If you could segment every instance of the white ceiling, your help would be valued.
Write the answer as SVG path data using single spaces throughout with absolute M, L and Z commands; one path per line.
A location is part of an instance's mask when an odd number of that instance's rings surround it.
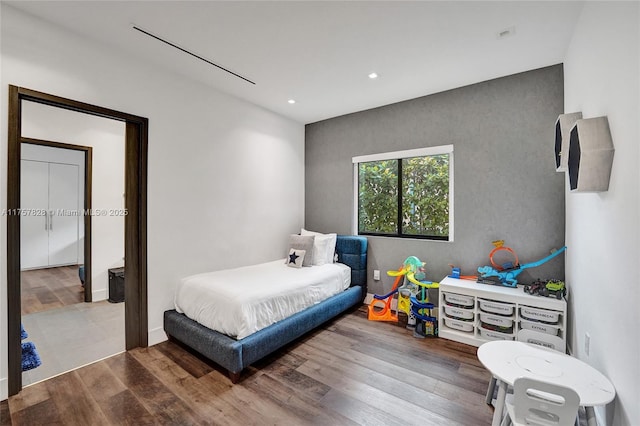
M 435 2 L 327 1 L 305 2 L 277 1 L 147 1 L 133 2 L 111 1 L 8 1 L 12 6 L 90 38 L 108 44 L 181 75 L 249 101 L 302 123 L 308 123 L 562 62 L 582 5 L 580 1 L 503 1 Z M 251 84 L 132 29 L 133 24 L 255 82 Z M 496 34 L 508 28 L 516 29 L 512 35 L 501 38 Z M 375 71 L 380 76 L 375 80 L 368 79 L 368 74 Z M 287 99 L 296 99 L 296 104 L 289 104 Z

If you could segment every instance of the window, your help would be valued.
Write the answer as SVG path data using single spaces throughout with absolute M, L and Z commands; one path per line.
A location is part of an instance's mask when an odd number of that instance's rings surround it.
M 354 222 L 357 234 L 367 235 L 418 238 L 453 241 L 453 145 L 442 146 L 372 155 L 354 157 Z

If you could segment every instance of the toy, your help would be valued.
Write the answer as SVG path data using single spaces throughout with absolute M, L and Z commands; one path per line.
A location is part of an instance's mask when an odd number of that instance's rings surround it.
M 513 269 L 519 265 L 519 260 L 517 254 L 509 247 L 504 246 L 504 240 L 496 240 L 492 242 L 495 248 L 490 252 L 489 257 L 491 264 L 494 268 L 498 270 Z M 502 251 L 509 253 L 514 257 L 513 262 L 508 261 L 501 264 L 502 265 L 497 265 L 494 259 L 495 255 Z
M 564 282 L 559 280 L 550 280 L 546 283 L 545 288 L 547 294 L 555 295 L 556 298 L 560 300 L 562 297 L 566 296 L 566 287 Z
M 433 304 L 424 301 L 419 301 L 416 296 L 410 296 L 411 306 L 411 313 L 416 319 L 416 323 L 414 333 L 414 337 L 419 338 L 424 338 L 428 336 L 437 336 L 438 332 L 438 323 L 437 319 L 431 315 L 431 309 L 435 308 Z
M 520 273 L 527 269 L 539 266 L 547 262 L 566 250 L 567 246 L 564 246 L 558 250 L 555 250 L 549 255 L 544 258 L 537 261 L 524 264 L 517 264 L 511 268 L 502 269 L 500 270 L 492 266 L 484 266 L 477 268 L 480 275 L 479 279 L 485 279 L 491 277 L 497 277 L 500 283 L 501 284 L 508 287 L 516 287 L 518 282 L 517 277 Z M 494 253 L 495 249 L 491 252 Z
M 393 297 L 398 291 L 398 286 L 403 279 L 411 265 L 411 263 L 407 264 L 407 260 L 398 271 L 387 271 L 387 275 L 397 277 L 390 292 L 384 295 L 380 295 L 374 294 L 368 308 L 368 319 L 374 321 L 384 321 L 397 322 L 398 320 L 397 313 L 394 313 L 391 308 L 391 304 Z
M 546 281 L 546 282 L 539 279 L 530 284 L 524 286 L 524 291 L 530 294 L 537 294 L 546 297 L 552 295 L 559 299 L 566 296 L 566 289 L 564 281 L 554 279 Z
M 410 306 L 410 297 L 418 292 L 419 288 L 439 288 L 439 283 L 423 280 L 419 280 L 415 277 L 424 278 L 424 263 L 414 256 L 410 256 L 403 262 L 403 266 L 396 271 L 387 271 L 387 275 L 396 277 L 392 290 L 387 295 L 374 295 L 368 307 L 368 319 L 375 321 L 385 321 L 398 322 L 397 312 L 392 312 L 391 303 L 394 295 L 398 292 L 398 311 L 403 311 L 411 316 L 412 312 Z M 406 277 L 408 282 L 399 287 L 400 282 Z
M 459 267 L 455 267 L 452 263 L 448 265 L 452 268 L 452 270 L 451 274 L 447 277 L 458 279 L 471 280 L 477 280 L 478 276 L 466 275 L 461 275 L 461 270 Z
M 380 295 L 374 294 L 372 299 L 368 307 L 368 320 L 377 321 L 386 321 L 397 322 L 398 320 L 397 314 L 394 314 L 391 307 L 392 296 L 398 292 L 398 285 L 401 279 L 401 275 L 398 275 L 395 281 L 391 292 L 385 295 Z M 375 308 L 379 305 L 379 309 Z
M 408 315 L 410 315 L 411 306 L 410 302 L 410 298 L 413 293 L 410 289 L 403 288 L 398 289 L 398 293 L 397 308 L 398 312 L 402 311 Z
M 537 279 L 537 280 L 530 284 L 525 285 L 523 289 L 525 293 L 526 292 L 532 295 L 537 294 L 545 295 L 540 292 L 545 288 L 546 282 L 543 281 L 539 279 Z

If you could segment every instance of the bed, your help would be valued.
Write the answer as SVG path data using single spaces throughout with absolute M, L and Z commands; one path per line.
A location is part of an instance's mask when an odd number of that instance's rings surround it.
M 362 303 L 366 294 L 367 268 L 367 239 L 359 236 L 338 235 L 336 239 L 337 262 L 350 267 L 350 284 L 347 289 L 288 317 L 243 337 L 246 331 L 238 332 L 237 336 L 243 338 L 237 339 L 221 332 L 210 329 L 175 309 L 164 312 L 164 329 L 168 337 L 183 343 L 216 363 L 228 371 L 231 380 L 234 384 L 240 379 L 242 370 L 250 365 L 349 309 Z

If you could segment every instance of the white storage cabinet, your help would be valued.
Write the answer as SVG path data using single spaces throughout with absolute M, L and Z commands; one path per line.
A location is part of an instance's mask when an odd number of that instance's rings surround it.
M 563 352 L 566 352 L 566 300 L 526 294 L 521 287 L 514 288 L 510 287 L 476 283 L 475 281 L 455 279 L 447 277 L 440 282 L 439 297 L 439 337 L 477 346 L 489 340 L 517 340 L 537 344 Z

